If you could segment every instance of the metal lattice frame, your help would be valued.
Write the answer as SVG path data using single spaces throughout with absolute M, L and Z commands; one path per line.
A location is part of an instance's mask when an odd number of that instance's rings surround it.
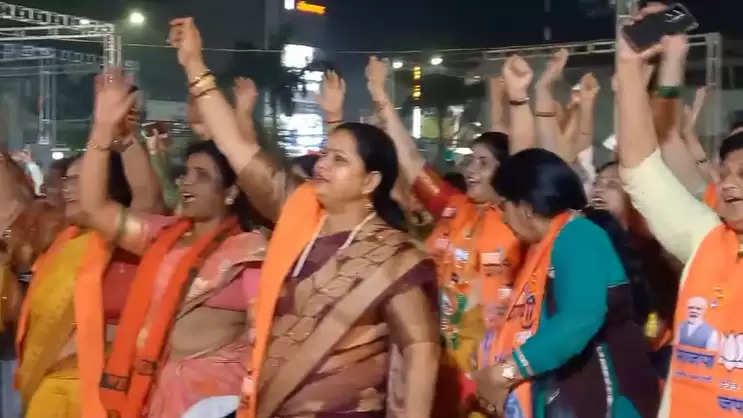
M 44 99 L 39 114 L 39 145 L 54 146 L 56 141 L 56 79 L 54 75 L 70 70 L 64 66 L 58 65 L 56 61 L 75 64 L 93 64 L 109 66 L 118 66 L 122 65 L 121 41 L 113 24 L 83 17 L 75 16 L 0 2 L 0 18 L 14 23 L 13 27 L 0 27 L 0 62 L 25 61 L 35 60 L 40 64 L 36 67 L 13 68 L 14 71 L 26 72 L 35 68 L 39 76 L 40 88 L 40 96 Z M 49 48 L 43 48 L 26 45 L 15 45 L 8 42 L 36 41 L 37 40 L 93 40 L 101 42 L 103 51 L 102 56 Z M 127 68 L 136 70 L 138 66 L 134 63 L 125 63 Z

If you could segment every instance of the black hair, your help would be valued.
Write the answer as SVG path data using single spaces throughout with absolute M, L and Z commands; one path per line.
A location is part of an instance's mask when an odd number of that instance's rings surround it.
M 306 154 L 308 155 L 299 156 L 292 159 L 289 164 L 293 166 L 296 165 L 300 167 L 304 173 L 307 178 L 313 177 L 314 173 L 314 167 L 320 156 L 316 154 Z
M 454 187 L 463 192 L 466 192 L 467 187 L 465 177 L 461 173 L 455 172 L 450 172 L 443 176 L 443 180 Z
M 557 155 L 542 149 L 529 149 L 511 156 L 503 162 L 494 179 L 493 186 L 499 195 L 509 201 L 516 203 L 529 203 L 537 214 L 549 218 L 571 209 L 582 211 L 588 219 L 606 232 L 625 269 L 632 291 L 635 309 L 636 321 L 643 323 L 650 310 L 652 298 L 642 261 L 632 249 L 629 236 L 619 222 L 610 212 L 587 207 L 587 201 L 583 187 L 576 173 Z
M 497 194 L 507 200 L 517 203 L 525 202 L 531 205 L 536 213 L 547 218 L 551 218 L 569 209 L 580 210 L 586 206 L 587 200 L 583 187 L 575 171 L 556 155 L 543 149 L 530 149 L 520 152 L 504 160 L 494 178 L 492 184 Z
M 121 155 L 113 151 L 109 155 L 109 169 L 108 184 L 107 188 L 109 198 L 126 207 L 130 206 L 132 199 L 132 191 L 125 174 L 123 162 Z M 63 175 L 66 176 L 69 169 L 73 164 L 82 158 L 83 154 L 77 154 L 61 160 L 58 167 L 63 170 Z
M 382 130 L 372 125 L 360 123 L 344 123 L 335 129 L 349 131 L 356 140 L 357 151 L 365 165 L 365 169 L 369 172 L 376 171 L 381 174 L 381 181 L 372 194 L 372 202 L 377 213 L 387 224 L 401 231 L 406 231 L 404 214 L 400 207 L 391 197 L 391 192 L 396 182 L 398 175 L 398 161 L 396 151 L 391 138 Z
M 471 146 L 480 145 L 486 146 L 496 160 L 502 163 L 509 155 L 509 137 L 507 134 L 499 132 L 486 132 L 482 134 L 472 142 Z
M 616 166 L 619 164 L 618 161 L 610 161 L 602 165 L 595 170 L 596 174 L 598 174 L 611 167 Z
M 720 147 L 719 152 L 720 161 L 724 161 L 729 154 L 733 152 L 738 150 L 743 149 L 743 132 L 739 132 L 724 139 Z
M 204 154 L 209 156 L 215 163 L 220 173 L 222 180 L 222 185 L 225 189 L 236 184 L 237 176 L 226 157 L 212 140 L 206 141 L 198 141 L 191 144 L 187 149 L 185 155 L 186 160 L 191 156 L 197 154 Z M 251 231 L 255 225 L 256 213 L 245 194 L 240 189 L 234 203 L 230 208 L 237 217 L 241 227 L 245 231 Z

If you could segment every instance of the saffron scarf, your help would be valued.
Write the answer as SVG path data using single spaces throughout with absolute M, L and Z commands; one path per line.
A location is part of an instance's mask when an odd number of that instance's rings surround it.
M 185 218 L 163 232 L 143 256 L 124 308 L 112 351 L 100 383 L 100 394 L 103 404 L 110 416 L 132 418 L 140 416 L 163 353 L 163 348 L 183 296 L 185 286 L 198 275 L 201 266 L 207 257 L 229 236 L 239 232 L 237 220 L 232 216 L 216 228 L 198 239 L 189 249 L 170 278 L 164 294 L 158 306 L 151 306 L 153 293 L 162 260 L 193 224 Z M 137 340 L 145 326 L 147 330 L 143 347 L 137 347 Z M 147 316 L 152 308 L 152 315 Z

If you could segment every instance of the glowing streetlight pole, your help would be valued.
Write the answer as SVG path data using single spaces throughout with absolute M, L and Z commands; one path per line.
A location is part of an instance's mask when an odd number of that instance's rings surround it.
M 130 24 L 137 26 L 141 26 L 145 21 L 146 20 L 145 15 L 138 11 L 134 11 L 132 12 L 131 12 L 128 19 Z

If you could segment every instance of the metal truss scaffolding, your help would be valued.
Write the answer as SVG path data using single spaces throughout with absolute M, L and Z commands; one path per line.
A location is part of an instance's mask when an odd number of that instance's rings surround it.
M 0 77 L 9 77 L 35 74 L 39 75 L 39 93 L 41 105 L 39 111 L 39 133 L 38 144 L 54 147 L 56 139 L 56 74 L 75 72 L 86 73 L 96 72 L 99 66 L 123 66 L 127 69 L 136 71 L 139 67 L 135 61 L 122 63 L 121 42 L 113 24 L 83 17 L 75 16 L 0 2 L 0 19 L 10 22 L 10 26 L 0 27 L 0 63 L 36 61 L 37 65 L 11 68 L 3 68 Z M 88 41 L 100 42 L 102 46 L 102 55 L 89 54 L 53 48 L 33 46 L 21 42 L 45 40 Z

